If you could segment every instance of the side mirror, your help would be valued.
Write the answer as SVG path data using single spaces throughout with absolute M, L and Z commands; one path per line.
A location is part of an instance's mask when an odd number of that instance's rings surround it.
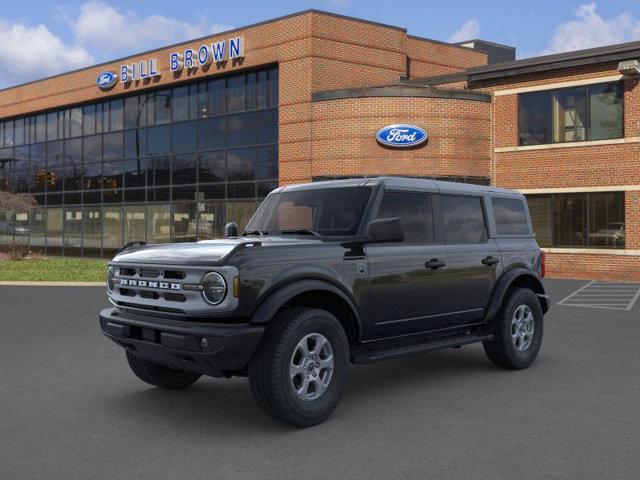
M 224 238 L 234 238 L 238 236 L 238 227 L 237 223 L 233 222 L 230 222 L 225 225 L 224 232 Z
M 373 243 L 386 242 L 402 242 L 404 239 L 404 228 L 402 219 L 398 217 L 392 218 L 383 218 L 374 220 L 368 224 L 366 236 L 368 237 L 368 241 Z

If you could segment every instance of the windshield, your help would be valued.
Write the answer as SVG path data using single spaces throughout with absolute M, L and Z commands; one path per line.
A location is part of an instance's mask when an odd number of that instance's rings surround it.
M 327 236 L 353 236 L 357 234 L 368 202 L 371 196 L 372 191 L 371 187 L 351 187 L 347 188 L 329 188 L 292 191 L 286 191 L 268 196 L 258 210 L 245 230 L 245 234 L 303 234 Z

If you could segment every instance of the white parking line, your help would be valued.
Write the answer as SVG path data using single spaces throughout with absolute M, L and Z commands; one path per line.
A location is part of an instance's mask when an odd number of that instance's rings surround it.
M 640 284 L 618 283 L 610 283 L 591 281 L 581 287 L 557 303 L 557 305 L 620 310 L 630 311 L 640 299 Z

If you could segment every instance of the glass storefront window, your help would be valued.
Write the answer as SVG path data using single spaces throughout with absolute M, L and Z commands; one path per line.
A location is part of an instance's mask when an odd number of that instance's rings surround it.
M 226 203 L 226 221 L 229 222 L 233 221 L 237 223 L 239 232 L 242 232 L 248 224 L 256 209 L 256 201 L 231 201 Z
M 173 207 L 173 219 L 172 226 L 173 230 L 172 235 L 172 242 L 192 242 L 196 240 L 196 228 L 197 224 L 196 217 L 196 205 L 193 201 L 189 203 L 175 203 Z
M 170 240 L 170 204 L 155 204 L 153 205 L 147 205 L 146 218 L 147 243 L 168 243 Z
M 79 251 L 82 247 L 82 209 L 79 207 L 71 207 L 73 208 L 66 207 L 64 213 L 63 237 L 64 239 L 63 246 L 64 244 L 65 253 L 77 254 L 81 253 Z
M 527 199 L 535 235 L 538 243 L 543 247 L 582 248 L 625 248 L 625 219 L 624 192 L 607 192 L 603 193 L 578 193 L 543 195 L 528 195 Z
M 63 209 L 58 207 L 54 208 L 47 208 L 46 223 L 46 241 L 47 253 L 55 255 L 62 253 Z
M 39 207 L 32 209 L 29 213 L 29 244 L 33 247 L 38 247 L 43 250 L 45 246 L 46 224 L 46 209 L 44 208 Z
M 112 207 L 103 207 L 103 247 L 106 252 L 113 252 L 121 248 L 123 244 L 123 233 L 122 210 L 121 206 L 116 206 Z
M 0 189 L 9 189 L 34 195 L 40 206 L 19 218 L 11 217 L 9 239 L 15 241 L 15 225 L 22 222 L 20 241 L 45 249 L 46 254 L 109 256 L 127 241 L 147 238 L 150 242 L 193 241 L 201 229 L 200 238 L 221 238 L 228 208 L 236 220 L 246 222 L 255 209 L 256 203 L 278 184 L 277 116 L 277 67 L 233 74 L 207 81 L 191 82 L 168 89 L 146 93 L 128 93 L 122 97 L 0 122 L 0 158 L 7 159 L 0 166 Z M 205 200 L 195 203 L 196 191 Z
M 533 145 L 550 143 L 573 142 L 619 138 L 624 136 L 624 120 L 623 116 L 624 102 L 624 89 L 622 81 L 579 87 L 518 94 L 518 145 Z
M 100 256 L 102 239 L 102 212 L 100 206 L 92 206 L 90 207 L 85 207 L 82 212 L 83 255 L 88 256 Z
M 201 240 L 213 239 L 222 237 L 224 233 L 225 217 L 224 219 L 225 209 L 225 203 L 222 201 L 207 201 L 202 203 L 202 209 L 199 213 L 198 224 L 198 239 Z
M 128 205 L 124 207 L 124 243 L 135 241 L 145 241 L 145 205 Z

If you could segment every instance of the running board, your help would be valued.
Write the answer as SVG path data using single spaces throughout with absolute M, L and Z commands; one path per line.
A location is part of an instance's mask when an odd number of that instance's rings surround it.
M 397 358 L 414 354 L 435 351 L 450 348 L 460 347 L 464 345 L 492 340 L 493 335 L 472 334 L 464 335 L 429 341 L 422 343 L 390 348 L 381 347 L 376 349 L 359 349 L 351 353 L 351 361 L 355 364 L 370 364 L 389 359 Z

